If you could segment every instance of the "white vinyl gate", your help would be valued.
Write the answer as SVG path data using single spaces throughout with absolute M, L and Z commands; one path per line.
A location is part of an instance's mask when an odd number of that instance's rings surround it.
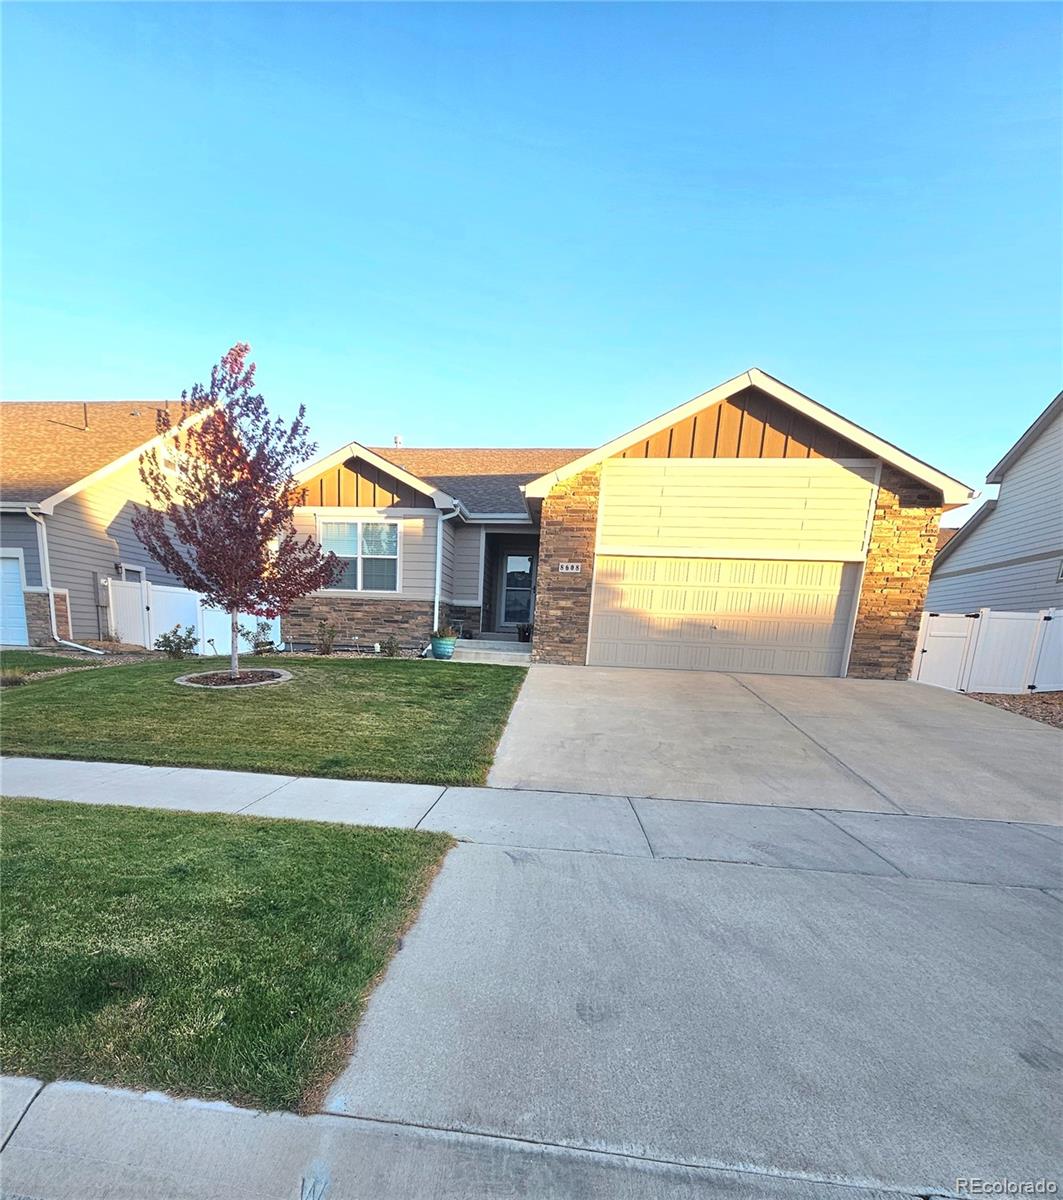
M 107 579 L 109 601 L 108 610 L 111 635 L 121 642 L 152 648 L 157 637 L 177 626 L 194 628 L 198 635 L 196 653 L 201 655 L 228 654 L 230 642 L 230 619 L 228 614 L 205 604 L 201 595 L 188 589 L 147 583 Z M 241 613 L 239 620 L 242 625 L 253 628 L 261 618 Z M 275 618 L 271 624 L 271 639 L 280 643 L 280 620 Z M 251 649 L 244 644 L 242 650 Z
M 1063 609 L 1044 610 L 1036 613 L 1000 612 L 984 609 L 968 614 L 923 613 L 912 673 L 916 681 L 956 691 L 1014 694 L 1030 691 L 1063 690 Z

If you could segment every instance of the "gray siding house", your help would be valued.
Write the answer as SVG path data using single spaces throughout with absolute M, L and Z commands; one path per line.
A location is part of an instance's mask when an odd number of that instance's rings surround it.
M 157 412 L 170 406 L 153 402 L 6 402 L 0 405 L 0 579 L 2 586 L 0 645 L 43 645 L 60 641 L 86 642 L 106 637 L 109 627 L 105 578 L 141 579 L 162 585 L 177 582 L 152 560 L 131 529 L 135 505 L 146 501 L 136 463 L 142 450 L 158 441 Z
M 927 595 L 927 610 L 945 613 L 966 613 L 985 608 L 1021 613 L 1063 606 L 1063 393 L 1059 394 L 988 474 L 986 482 L 1000 485 L 997 499 L 986 501 L 936 556 Z

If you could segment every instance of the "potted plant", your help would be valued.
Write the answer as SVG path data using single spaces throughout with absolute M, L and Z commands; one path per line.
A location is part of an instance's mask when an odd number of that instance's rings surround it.
M 458 635 L 456 630 L 448 625 L 444 625 L 432 632 L 431 639 L 432 654 L 435 659 L 448 660 L 452 658 Z

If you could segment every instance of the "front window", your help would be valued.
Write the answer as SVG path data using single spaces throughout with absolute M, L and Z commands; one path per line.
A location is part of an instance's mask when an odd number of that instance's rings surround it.
M 331 589 L 367 591 L 398 591 L 398 551 L 399 533 L 398 524 L 394 522 L 322 521 L 320 525 L 320 541 L 324 550 L 334 552 L 341 561 L 343 572 L 331 585 Z

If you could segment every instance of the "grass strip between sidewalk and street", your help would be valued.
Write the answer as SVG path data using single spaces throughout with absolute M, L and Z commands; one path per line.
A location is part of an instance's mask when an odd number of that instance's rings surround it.
M 438 833 L 16 799 L 3 799 L 0 892 L 4 950 L 0 1055 L 4 1072 L 186 1094 L 272 1109 L 308 1110 L 342 1066 L 366 999 L 415 914 L 453 839 Z

